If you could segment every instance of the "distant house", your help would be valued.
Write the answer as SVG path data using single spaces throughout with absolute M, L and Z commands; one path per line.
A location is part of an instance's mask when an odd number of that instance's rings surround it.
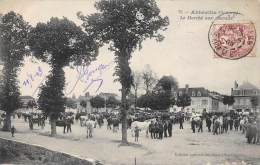
M 35 99 L 31 96 L 20 96 L 20 100 L 22 104 L 22 107 L 25 108 L 27 107 L 28 103 L 28 102 L 33 101 L 35 102 Z
M 83 112 L 91 113 L 92 111 L 92 107 L 90 103 L 90 99 L 92 98 L 89 93 L 87 93 L 83 96 L 79 96 L 77 100 L 76 98 L 77 106 L 78 111 Z M 81 104 L 80 106 L 81 101 L 85 101 L 86 103 L 86 108 L 81 106 Z
M 226 107 L 223 103 L 223 99 L 222 95 L 216 92 L 212 92 L 208 90 L 203 87 L 194 87 L 190 88 L 189 85 L 186 85 L 185 88 L 180 88 L 173 92 L 174 97 L 177 98 L 183 95 L 183 94 L 187 94 L 191 99 L 191 105 L 187 107 L 185 107 L 185 111 L 193 112 L 197 112 L 202 113 L 204 109 L 205 110 L 208 112 L 221 112 L 226 111 Z
M 114 93 L 105 93 L 101 92 L 98 96 L 103 97 L 101 98 L 108 99 L 109 97 L 113 97 L 118 98 L 118 95 Z
M 234 98 L 235 101 L 233 105 L 233 109 L 237 110 L 238 111 L 243 111 L 247 110 L 250 111 L 254 108 L 251 101 L 253 97 L 260 97 L 260 89 L 254 85 L 248 82 L 243 82 L 240 86 L 235 80 L 234 87 L 235 88 L 231 88 L 231 94 Z M 255 108 L 259 109 L 259 105 Z

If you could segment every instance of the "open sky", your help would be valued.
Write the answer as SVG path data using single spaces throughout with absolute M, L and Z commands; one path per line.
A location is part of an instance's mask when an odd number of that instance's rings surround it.
M 143 43 L 143 48 L 134 52 L 131 62 L 131 67 L 133 71 L 142 71 L 145 65 L 149 64 L 158 77 L 165 75 L 173 75 L 178 81 L 180 87 L 184 87 L 186 83 L 191 87 L 204 87 L 210 90 L 219 92 L 223 94 L 229 94 L 236 79 L 240 85 L 244 81 L 249 81 L 260 88 L 260 53 L 259 34 L 253 53 L 248 57 L 242 58 L 238 60 L 229 60 L 215 57 L 208 41 L 208 33 L 212 20 L 180 20 L 180 16 L 186 16 L 190 15 L 191 11 L 206 11 L 210 12 L 215 11 L 218 13 L 221 11 L 237 11 L 241 13 L 255 24 L 256 32 L 260 34 L 260 1 L 254 0 L 247 1 L 245 0 L 214 0 L 210 1 L 202 0 L 189 0 L 185 1 L 177 0 L 156 0 L 163 16 L 168 16 L 170 20 L 170 24 L 167 31 L 164 32 L 165 40 L 159 43 L 153 40 L 148 40 Z M 52 17 L 66 17 L 80 25 L 81 21 L 77 18 L 76 13 L 81 10 L 84 14 L 90 14 L 96 12 L 94 5 L 95 0 L 4 0 L 0 0 L 0 13 L 4 14 L 12 10 L 24 16 L 24 19 L 34 26 L 39 22 L 46 22 Z M 80 83 L 76 84 L 78 75 L 75 69 L 66 68 L 66 83 L 67 81 L 66 95 L 70 96 L 74 94 L 77 96 L 82 95 L 87 91 L 94 95 L 100 92 L 111 92 L 119 94 L 120 84 L 114 82 L 113 71 L 115 66 L 113 53 L 108 50 L 107 47 L 102 47 L 97 60 L 88 67 L 89 71 L 94 70 L 102 64 L 106 66 L 102 71 L 94 74 L 101 77 L 103 82 L 98 91 L 96 91 L 100 84 L 96 84 Z M 37 96 L 37 89 L 40 83 L 44 80 L 44 76 L 48 74 L 49 68 L 46 64 L 39 62 L 33 64 L 31 58 L 27 58 L 25 64 L 19 74 L 20 85 L 22 94 Z M 215 17 L 219 14 L 213 14 L 203 15 L 201 16 L 211 16 Z M 23 82 L 29 79 L 30 83 L 25 85 Z M 29 76 L 34 74 L 33 81 Z M 35 76 L 37 72 L 43 73 Z

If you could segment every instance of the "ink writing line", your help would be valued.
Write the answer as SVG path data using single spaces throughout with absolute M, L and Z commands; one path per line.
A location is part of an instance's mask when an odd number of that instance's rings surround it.
M 91 69 L 87 66 L 80 66 L 76 68 L 77 74 L 77 78 L 71 89 L 69 92 L 65 92 L 67 96 L 68 95 L 71 94 L 76 88 L 79 82 L 81 82 L 87 85 L 87 87 L 82 91 L 85 92 L 91 87 L 95 84 L 97 84 L 98 85 L 96 91 L 94 92 L 97 92 L 100 88 L 102 85 L 104 81 L 102 78 L 103 72 L 111 65 L 109 64 L 99 64 L 97 68 Z

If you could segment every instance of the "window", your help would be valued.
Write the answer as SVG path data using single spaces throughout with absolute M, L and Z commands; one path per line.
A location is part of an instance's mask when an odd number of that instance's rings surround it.
M 180 91 L 179 94 L 179 96 L 182 96 L 182 91 Z
M 246 99 L 246 105 L 250 105 L 250 99 Z
M 174 96 L 177 97 L 177 92 L 174 92 Z
M 244 99 L 242 99 L 242 105 L 246 105 L 246 100 Z
M 198 90 L 197 96 L 201 96 L 201 92 L 199 91 Z
M 192 92 L 192 96 L 196 96 L 195 92 L 193 90 Z
M 208 100 L 204 100 L 206 99 L 202 100 L 202 105 L 207 105 L 208 104 Z
M 238 98 L 237 100 L 237 104 L 240 105 L 240 99 Z

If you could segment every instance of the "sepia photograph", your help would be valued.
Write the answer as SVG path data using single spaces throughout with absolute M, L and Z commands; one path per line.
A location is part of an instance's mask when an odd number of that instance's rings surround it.
M 260 0 L 0 0 L 0 165 L 260 165 L 260 4 Z

